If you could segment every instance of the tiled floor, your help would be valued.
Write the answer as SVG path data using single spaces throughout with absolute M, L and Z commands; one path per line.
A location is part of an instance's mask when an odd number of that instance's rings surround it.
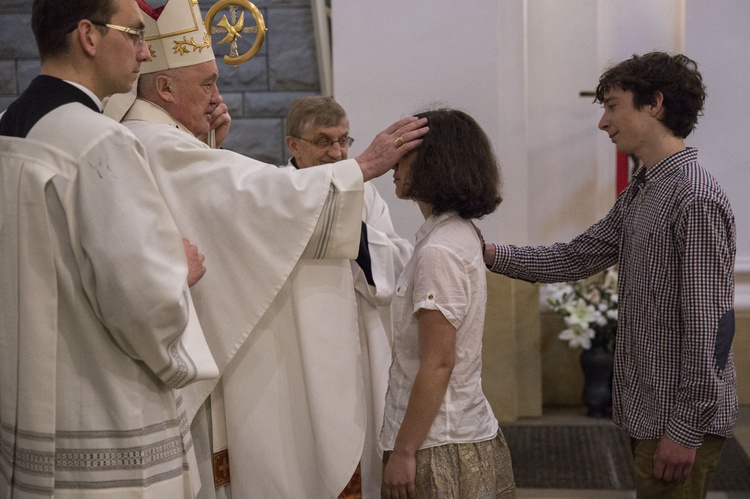
M 635 499 L 635 492 L 628 491 L 539 489 L 518 489 L 517 494 L 518 499 Z M 580 424 L 589 425 L 593 424 L 612 425 L 611 421 L 607 420 L 603 421 L 585 417 L 584 409 L 573 409 L 569 408 L 559 409 L 545 408 L 545 412 L 542 418 L 524 419 L 513 424 L 521 424 L 565 425 Z M 735 433 L 735 437 L 749 456 L 750 454 L 750 406 L 740 406 L 738 424 Z M 708 499 L 750 499 L 750 492 L 709 492 Z

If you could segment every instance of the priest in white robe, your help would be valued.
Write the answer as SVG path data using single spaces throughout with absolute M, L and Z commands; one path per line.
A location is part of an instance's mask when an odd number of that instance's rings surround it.
M 315 261 L 327 258 L 356 258 L 359 242 L 364 182 L 389 170 L 403 155 L 419 145 L 419 137 L 425 133 L 424 122 L 406 118 L 387 128 L 359 158 L 307 171 L 282 170 L 225 150 L 209 148 L 202 140 L 214 128 L 218 146 L 228 131 L 230 119 L 216 87 L 217 67 L 198 12 L 184 13 L 186 2 L 170 0 L 160 13 L 141 2 L 153 60 L 143 65 L 137 99 L 122 121 L 144 143 L 157 183 L 183 235 L 196 243 L 203 251 L 210 271 L 192 291 L 197 311 L 223 378 L 217 392 L 215 383 L 196 384 L 181 392 L 190 414 L 198 414 L 193 426 L 201 447 L 217 451 L 227 442 L 233 497 L 268 497 L 319 498 L 335 497 L 349 479 L 362 451 L 366 423 L 361 357 L 352 287 L 337 277 L 315 270 Z M 302 323 L 312 316 L 331 325 L 308 334 Z M 200 51 L 172 49 L 185 39 L 206 42 Z M 215 493 L 204 486 L 199 497 L 228 496 L 226 488 Z M 218 464 L 213 477 L 221 479 L 227 463 Z M 211 392 L 211 412 L 199 411 Z M 203 424 L 213 419 L 208 432 Z M 314 293 L 305 283 L 315 283 Z
M 383 418 L 385 397 L 391 360 L 390 342 L 391 338 L 390 304 L 395 288 L 395 284 L 412 252 L 412 245 L 395 232 L 387 204 L 372 184 L 366 182 L 359 250 L 356 260 L 327 260 L 318 263 L 318 270 L 339 276 L 354 288 L 358 321 L 365 398 L 366 430 L 363 450 L 360 461 L 360 474 L 353 477 L 347 487 L 357 491 L 359 485 L 363 499 L 379 499 L 382 476 L 382 456 L 378 444 Z M 338 162 L 347 158 L 352 139 L 347 115 L 342 106 L 330 97 L 310 96 L 299 99 L 292 103 L 287 118 L 287 147 L 292 155 L 287 166 L 301 169 Z M 329 325 L 310 319 L 301 323 L 309 330 Z
M 187 283 L 188 267 L 181 237 L 150 176 L 144 149 L 128 129 L 101 114 L 101 99 L 109 94 L 128 90 L 148 53 L 140 35 L 129 37 L 115 29 L 102 29 L 89 19 L 97 19 L 138 32 L 142 25 L 141 14 L 132 0 L 92 1 L 35 0 L 32 20 L 42 60 L 41 73 L 0 118 L 0 408 L 0 498 L 127 498 L 180 499 L 193 496 L 195 483 L 188 480 L 190 441 L 185 411 L 179 405 L 174 389 L 195 381 L 219 376 L 191 306 Z

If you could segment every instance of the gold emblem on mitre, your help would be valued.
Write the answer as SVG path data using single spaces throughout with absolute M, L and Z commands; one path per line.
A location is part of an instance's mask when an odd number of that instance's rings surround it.
M 141 74 L 147 74 L 163 70 L 195 65 L 216 59 L 211 46 L 211 37 L 206 31 L 197 0 L 168 0 L 161 10 L 151 8 L 145 0 L 136 0 L 143 13 L 145 28 L 145 41 L 149 48 L 152 60 L 141 64 Z

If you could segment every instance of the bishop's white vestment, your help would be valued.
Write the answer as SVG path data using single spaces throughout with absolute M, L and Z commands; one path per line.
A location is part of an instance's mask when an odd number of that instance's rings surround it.
M 335 498 L 350 478 L 362 453 L 366 421 L 356 309 L 351 277 L 328 273 L 322 258 L 353 259 L 357 254 L 361 222 L 363 187 L 361 171 L 354 160 L 302 171 L 276 168 L 229 151 L 208 148 L 159 107 L 139 99 L 124 118 L 124 122 L 145 145 L 157 183 L 183 235 L 197 244 L 206 257 L 207 274 L 192 290 L 197 312 L 222 375 L 231 478 L 231 494 L 236 498 Z M 199 383 L 181 391 L 190 414 L 197 414 L 216 383 Z
M 395 232 L 387 205 L 374 187 L 367 182 L 365 189 L 363 217 L 366 227 L 372 274 L 374 285 L 369 284 L 362 269 L 354 261 L 350 262 L 353 274 L 357 305 L 360 337 L 363 353 L 363 376 L 368 418 L 364 449 L 361 460 L 362 484 L 362 499 L 379 499 L 382 479 L 382 455 L 379 449 L 379 437 L 382 425 L 388 380 L 388 371 L 391 361 L 391 346 L 392 332 L 390 310 L 390 303 L 394 294 L 397 280 L 412 254 L 413 246 Z
M 185 453 L 191 450 L 188 422 L 172 390 L 202 378 L 218 377 L 218 371 L 190 307 L 185 256 L 180 235 L 150 177 L 143 148 L 126 128 L 95 111 L 96 105 L 85 93 L 58 79 L 40 75 L 4 117 L 23 123 L 49 98 L 58 100 L 35 116 L 31 128 L 16 136 L 0 136 L 0 429 L 0 498 L 86 498 L 98 497 L 176 499 L 192 496 Z
M 341 276 L 342 281 L 353 280 L 349 285 L 354 287 L 358 321 L 358 328 L 362 353 L 362 370 L 367 420 L 364 444 L 361 459 L 361 482 L 363 499 L 379 499 L 382 479 L 382 453 L 379 448 L 379 437 L 382 425 L 391 356 L 391 335 L 390 304 L 395 288 L 395 284 L 412 253 L 412 245 L 395 232 L 387 204 L 371 183 L 365 183 L 362 219 L 364 223 L 361 245 L 366 242 L 365 269 L 355 260 L 326 260 L 318 264 L 326 267 L 326 272 Z M 292 157 L 286 167 L 297 167 Z

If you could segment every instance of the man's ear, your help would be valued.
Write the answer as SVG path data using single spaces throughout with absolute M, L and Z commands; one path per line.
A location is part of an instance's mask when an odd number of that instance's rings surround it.
M 656 91 L 653 96 L 652 101 L 650 108 L 651 115 L 655 117 L 660 117 L 663 112 L 663 106 L 664 96 L 661 91 Z
M 76 28 L 74 37 L 77 39 L 82 51 L 90 57 L 94 57 L 96 54 L 97 44 L 101 37 L 101 32 L 88 19 L 82 19 L 78 24 Z
M 175 102 L 174 90 L 174 86 L 172 82 L 172 78 L 165 74 L 161 74 L 156 77 L 155 82 L 155 89 L 157 93 L 162 100 L 166 102 Z
M 296 138 L 290 135 L 286 136 L 286 143 L 287 147 L 291 153 L 294 157 L 297 157 L 299 153 L 298 142 Z

